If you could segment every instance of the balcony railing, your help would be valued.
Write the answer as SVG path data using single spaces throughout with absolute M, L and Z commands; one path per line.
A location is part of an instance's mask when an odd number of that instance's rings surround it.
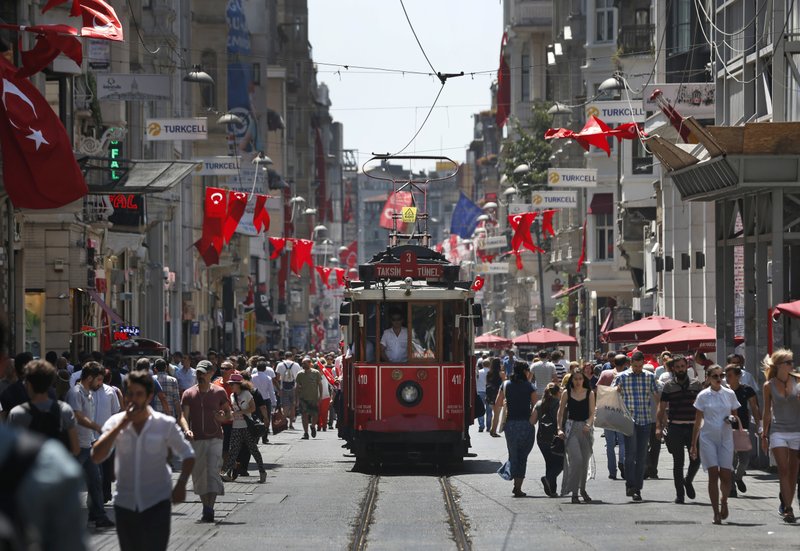
M 618 45 L 623 55 L 629 55 L 653 53 L 653 38 L 655 30 L 655 25 L 633 25 L 631 26 L 624 26 L 621 28 L 618 40 Z
M 544 0 L 518 0 L 513 2 L 511 7 L 510 22 L 513 27 L 550 27 L 552 23 L 553 7 L 552 1 Z

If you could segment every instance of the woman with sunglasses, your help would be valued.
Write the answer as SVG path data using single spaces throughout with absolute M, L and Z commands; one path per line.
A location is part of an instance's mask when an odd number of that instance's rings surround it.
M 734 446 L 731 420 L 735 419 L 738 427 L 738 410 L 741 406 L 733 391 L 722 385 L 722 368 L 718 365 L 712 365 L 706 369 L 708 387 L 698 393 L 694 403 L 696 411 L 690 455 L 692 459 L 698 458 L 698 442 L 701 463 L 709 478 L 708 490 L 713 512 L 713 524 L 719 524 L 728 517 L 727 501 L 731 489 Z
M 792 506 L 795 494 L 795 486 L 798 475 L 798 450 L 800 450 L 800 385 L 795 377 L 799 376 L 794 371 L 792 351 L 783 348 L 777 350 L 770 356 L 765 357 L 763 364 L 767 381 L 763 388 L 764 404 L 762 446 L 765 452 L 770 449 L 777 463 L 780 485 L 780 491 L 784 521 L 791 523 L 795 522 Z

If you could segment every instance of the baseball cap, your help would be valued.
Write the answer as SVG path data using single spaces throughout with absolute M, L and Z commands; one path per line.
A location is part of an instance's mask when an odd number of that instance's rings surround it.
M 213 370 L 213 365 L 210 361 L 206 360 L 202 360 L 198 362 L 196 368 L 196 372 L 204 373 L 208 373 Z
M 241 383 L 245 380 L 244 379 L 242 375 L 238 373 L 234 373 L 234 374 L 230 376 L 229 381 L 228 379 L 227 384 L 232 384 Z
M 304 356 L 302 360 L 303 362 L 308 361 L 312 361 L 311 357 L 307 355 L 305 356 Z

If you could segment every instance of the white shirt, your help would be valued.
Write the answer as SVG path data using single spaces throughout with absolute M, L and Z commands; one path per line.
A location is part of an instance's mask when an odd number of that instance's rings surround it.
M 486 367 L 482 367 L 477 371 L 476 378 L 476 392 L 486 392 L 486 380 L 489 369 Z
M 274 406 L 276 402 L 276 398 L 272 378 L 266 370 L 264 371 L 256 371 L 252 374 L 251 379 L 253 385 L 260 393 L 264 400 L 271 400 L 272 405 Z
M 285 360 L 279 363 L 276 368 L 277 375 L 279 375 L 282 382 L 290 382 L 294 381 L 301 370 L 301 367 L 295 361 Z
M 150 416 L 142 429 L 141 433 L 137 433 L 132 424 L 124 428 L 117 437 L 115 444 L 115 471 L 117 482 L 113 505 L 134 511 L 144 511 L 160 502 L 171 498 L 172 490 L 172 472 L 167 459 L 169 450 L 183 460 L 195 457 L 194 450 L 184 437 L 173 418 L 150 409 Z M 121 422 L 125 412 L 121 412 L 112 416 L 103 426 L 103 433 L 110 431 Z
M 70 388 L 74 387 L 79 380 L 81 375 L 81 370 L 78 370 L 73 372 L 70 376 L 70 383 L 69 381 Z
M 698 410 L 703 412 L 703 424 L 701 430 L 706 432 L 711 431 L 720 431 L 725 425 L 725 419 L 741 406 L 733 390 L 723 386 L 721 386 L 719 390 L 715 391 L 710 387 L 703 390 L 697 395 L 694 406 Z
M 80 412 L 92 421 L 95 418 L 96 406 L 92 391 L 87 391 L 81 383 L 70 388 L 65 397 L 66 401 L 72 408 L 76 412 Z M 90 448 L 98 435 L 91 429 L 78 424 L 77 429 L 79 444 L 80 448 Z
M 385 354 L 389 362 L 396 363 L 404 363 L 408 361 L 408 352 L 407 348 L 408 334 L 407 328 L 402 327 L 397 335 L 392 328 L 386 329 L 382 335 L 380 343 L 385 349 Z
M 120 411 L 120 403 L 115 389 L 111 386 L 103 384 L 101 388 L 91 392 L 95 401 L 95 415 L 94 420 L 98 425 L 103 426 L 110 417 Z

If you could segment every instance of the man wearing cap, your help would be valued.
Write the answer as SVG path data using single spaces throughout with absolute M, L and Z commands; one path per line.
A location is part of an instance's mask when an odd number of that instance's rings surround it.
M 311 436 L 316 438 L 316 426 L 318 419 L 318 412 L 319 402 L 322 395 L 322 376 L 320 372 L 312 368 L 312 361 L 309 356 L 305 356 L 302 361 L 302 367 L 303 371 L 297 375 L 296 379 L 297 385 L 297 393 L 304 432 L 302 439 L 309 439 L 308 431 L 310 423 L 311 429 Z
M 209 360 L 200 360 L 195 371 L 197 383 L 182 394 L 181 403 L 183 414 L 189 425 L 187 436 L 191 439 L 195 454 L 195 463 L 192 475 L 194 492 L 199 495 L 203 506 L 201 521 L 214 522 L 214 506 L 217 495 L 224 495 L 224 485 L 219 471 L 222 465 L 223 435 L 220 423 L 226 421 L 231 422 L 233 418 L 230 403 L 224 390 L 218 386 L 210 383 L 214 368 Z

